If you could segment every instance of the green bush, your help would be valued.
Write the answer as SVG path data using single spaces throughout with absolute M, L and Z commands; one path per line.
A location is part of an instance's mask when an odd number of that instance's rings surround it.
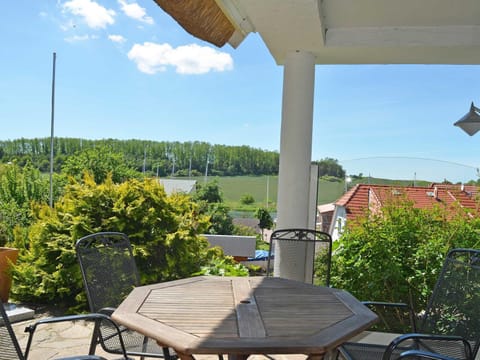
M 134 170 L 133 165 L 128 166 L 124 155 L 120 152 L 116 152 L 107 146 L 98 146 L 100 147 L 90 148 L 76 152 L 73 156 L 69 156 L 62 165 L 62 174 L 73 177 L 78 181 L 82 181 L 84 173 L 88 172 L 92 174 L 96 183 L 103 183 L 109 175 L 116 184 L 133 178 L 139 178 L 141 174 Z
M 0 165 L 0 246 L 4 246 L 13 240 L 13 233 L 16 226 L 24 227 L 28 226 L 32 220 L 30 205 L 32 201 L 48 203 L 49 199 L 49 183 L 48 178 L 41 176 L 43 175 L 28 162 L 23 168 L 14 163 Z
M 344 181 L 344 179 L 329 175 L 323 175 L 322 177 L 321 175 L 321 180 L 327 181 L 330 182 L 340 182 Z
M 257 208 L 254 215 L 259 221 L 258 225 L 262 231 L 262 234 L 264 229 L 270 229 L 274 226 L 273 220 L 270 214 L 266 208 Z
M 250 194 L 246 193 L 242 195 L 240 199 L 240 202 L 245 205 L 250 205 L 254 203 L 255 203 L 255 198 Z
M 130 180 L 121 184 L 114 184 L 110 177 L 104 183 L 97 185 L 91 176 L 86 176 L 81 184 L 74 180 L 65 190 L 65 194 L 52 209 L 45 205 L 35 205 L 33 215 L 35 220 L 29 228 L 15 233 L 15 246 L 21 249 L 19 260 L 14 272 L 14 286 L 11 293 L 15 299 L 26 302 L 55 303 L 68 306 L 84 304 L 83 286 L 74 248 L 76 240 L 88 234 L 103 231 L 119 231 L 127 234 L 130 238 L 143 284 L 186 277 L 198 272 L 213 259 L 222 258 L 222 253 L 215 249 L 208 249 L 208 243 L 204 238 L 197 235 L 205 232 L 209 225 L 208 216 L 200 214 L 197 204 L 186 195 L 178 194 L 167 197 L 162 187 L 155 179 Z
M 249 226 L 239 224 L 235 224 L 234 227 L 233 233 L 234 235 L 251 236 L 257 236 L 258 234 L 255 230 L 255 229 Z
M 214 257 L 208 265 L 202 267 L 200 272 L 195 275 L 227 276 L 248 276 L 249 272 L 248 268 L 241 264 L 234 261 L 232 257 L 228 256 L 223 257 Z
M 355 223 L 348 224 L 345 234 L 334 245 L 334 253 L 332 267 L 332 285 L 349 291 L 361 300 L 372 300 L 408 303 L 418 312 L 425 308 L 427 300 L 431 293 L 446 255 L 450 249 L 460 247 L 479 248 L 480 218 L 468 214 L 467 210 L 455 204 L 437 206 L 432 209 L 419 209 L 414 207 L 413 203 L 402 198 L 385 204 L 381 213 L 366 214 Z
M 217 180 L 216 180 L 205 183 L 204 185 L 197 183 L 196 191 L 194 195 L 194 199 L 198 201 L 204 201 L 208 203 L 223 203 L 223 194 L 220 188 Z
M 213 234 L 231 235 L 234 230 L 233 220 L 229 213 L 230 209 L 223 202 L 223 195 L 218 184 L 218 181 L 214 180 L 203 185 L 197 184 L 197 188 L 196 192 L 193 196 L 193 199 L 199 204 L 200 213 L 208 215 L 210 220 L 211 225 L 207 229 L 206 233 Z

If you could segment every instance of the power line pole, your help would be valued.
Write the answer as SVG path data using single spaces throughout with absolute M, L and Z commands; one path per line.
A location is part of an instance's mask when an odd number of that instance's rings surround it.
M 143 164 L 142 171 L 144 176 L 145 176 L 146 168 L 146 157 L 147 159 L 146 152 L 146 147 L 144 144 L 144 155 Z
M 204 181 L 206 184 L 208 176 L 208 171 L 209 157 L 209 153 L 207 153 L 206 163 L 205 172 Z
M 206 162 L 205 173 L 204 180 L 205 184 L 207 182 L 208 174 L 208 169 L 209 163 L 211 160 L 211 147 L 210 147 L 207 152 Z
M 53 179 L 54 157 L 54 115 L 55 93 L 55 78 L 56 58 L 56 54 L 57 53 L 53 52 L 53 60 L 52 83 L 51 107 L 51 128 L 50 151 L 50 185 L 49 204 L 52 209 L 53 207 Z

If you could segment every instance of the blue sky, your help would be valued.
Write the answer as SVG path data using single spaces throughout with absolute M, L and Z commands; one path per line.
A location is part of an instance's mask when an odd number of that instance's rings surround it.
M 213 144 L 244 145 L 271 150 L 279 150 L 283 67 L 276 65 L 258 34 L 251 34 L 236 50 L 228 46 L 218 48 L 189 35 L 151 0 L 18 0 L 6 2 L 0 16 L 0 38 L 3 50 L 0 60 L 0 140 L 50 136 L 52 55 L 56 51 L 55 135 L 63 137 L 138 139 L 165 141 L 205 141 Z M 480 102 L 480 66 L 383 65 L 339 66 L 330 65 L 316 67 L 313 148 L 313 160 L 329 157 L 338 159 L 348 173 L 376 176 L 458 181 L 476 178 L 476 167 L 480 166 L 480 135 L 470 137 L 452 124 L 468 111 L 471 101 Z

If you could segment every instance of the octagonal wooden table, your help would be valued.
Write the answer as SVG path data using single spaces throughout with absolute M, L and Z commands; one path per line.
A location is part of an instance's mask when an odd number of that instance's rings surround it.
M 193 354 L 227 354 L 233 358 L 245 358 L 252 354 L 305 354 L 312 358 L 322 358 L 341 344 L 370 326 L 377 320 L 377 316 L 346 291 L 331 288 L 315 286 L 296 281 L 271 277 L 196 277 L 135 288 L 111 316 L 115 321 L 156 340 L 160 345 L 174 348 L 181 359 L 191 359 Z

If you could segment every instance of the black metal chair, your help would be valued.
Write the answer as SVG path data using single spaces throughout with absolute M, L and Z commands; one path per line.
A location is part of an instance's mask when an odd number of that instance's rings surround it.
M 401 353 L 397 360 L 419 360 L 423 359 L 430 360 L 455 360 L 454 358 L 448 357 L 440 354 L 419 350 L 408 350 L 402 353 Z
M 89 314 L 66 316 L 48 318 L 42 319 L 26 327 L 25 331 L 29 333 L 28 341 L 26 346 L 25 353 L 23 353 L 16 336 L 13 330 L 3 303 L 0 300 L 0 360 L 15 360 L 13 359 L 23 360 L 27 359 L 32 346 L 34 334 L 38 326 L 61 322 L 67 322 L 83 320 L 101 323 L 108 323 L 112 330 L 117 332 L 119 340 L 122 358 L 120 359 L 128 360 L 124 344 L 120 333 L 120 329 L 112 321 L 108 316 L 101 314 Z M 57 360 L 107 360 L 103 357 L 92 355 L 78 355 L 65 358 L 57 358 Z
M 316 230 L 295 228 L 289 229 L 278 229 L 271 233 L 270 240 L 270 244 L 267 265 L 267 276 L 271 276 L 272 268 L 270 262 L 274 255 L 275 249 L 275 243 L 282 241 L 288 242 L 293 244 L 299 242 L 303 243 L 307 246 L 309 245 L 313 246 L 311 253 L 314 266 L 312 266 L 312 279 L 315 284 L 321 284 L 326 286 L 330 286 L 331 255 L 332 257 L 332 238 L 328 233 Z M 314 262 L 316 257 L 321 257 L 321 261 Z
M 131 291 L 135 287 L 141 283 L 129 239 L 127 235 L 117 232 L 101 232 L 86 236 L 78 240 L 76 244 L 76 252 L 83 278 L 84 285 L 90 309 L 94 312 L 111 315 L 115 309 Z M 161 347 L 152 339 L 132 330 L 121 327 L 123 340 L 127 350 L 127 354 L 131 356 L 162 358 L 169 360 L 177 357 L 166 347 Z M 94 354 L 99 343 L 106 352 L 118 354 L 120 350 L 119 337 L 109 326 L 96 326 L 91 341 L 90 354 Z
M 415 351 L 424 352 L 433 359 L 435 355 L 440 359 L 444 357 L 460 360 L 473 360 L 477 354 L 480 344 L 480 250 L 466 249 L 453 249 L 448 253 L 426 310 L 422 313 L 418 330 L 414 318 L 412 325 L 413 333 L 404 334 L 394 339 L 390 344 L 386 345 L 355 343 L 346 343 L 339 348 L 339 354 L 349 360 L 375 360 L 400 359 L 402 354 L 406 357 L 415 355 Z M 368 305 L 376 305 L 373 301 Z M 384 307 L 386 303 L 378 303 Z M 416 354 L 420 357 L 420 353 Z

